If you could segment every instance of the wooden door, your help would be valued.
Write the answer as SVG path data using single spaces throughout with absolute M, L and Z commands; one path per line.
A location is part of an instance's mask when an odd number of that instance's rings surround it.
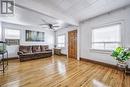
M 71 58 L 77 58 L 77 30 L 72 31 L 68 32 L 68 57 Z

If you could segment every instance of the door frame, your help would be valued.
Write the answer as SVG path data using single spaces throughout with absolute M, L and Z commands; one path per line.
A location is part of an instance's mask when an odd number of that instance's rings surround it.
M 80 39 L 79 35 L 80 37 L 79 27 L 76 27 L 76 29 L 70 31 L 78 30 L 77 31 L 77 60 L 80 60 Z M 70 41 L 67 41 L 67 58 L 69 58 L 68 55 L 68 42 Z M 68 36 L 68 32 L 70 32 L 69 30 L 67 33 L 67 37 Z

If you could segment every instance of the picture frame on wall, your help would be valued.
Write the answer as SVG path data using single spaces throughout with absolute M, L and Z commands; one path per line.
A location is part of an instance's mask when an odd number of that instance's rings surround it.
M 25 33 L 25 37 L 26 41 L 37 42 L 44 42 L 45 40 L 44 35 L 45 37 L 45 33 L 43 32 L 36 31 L 26 30 Z

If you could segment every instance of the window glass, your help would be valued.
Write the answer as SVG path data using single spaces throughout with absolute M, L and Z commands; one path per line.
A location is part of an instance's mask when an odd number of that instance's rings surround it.
M 92 31 L 92 48 L 95 49 L 101 49 L 108 50 L 112 50 L 116 47 L 120 46 L 121 42 L 121 38 L 120 31 L 121 25 L 119 24 L 114 24 L 116 25 L 104 26 L 106 27 L 97 28 Z
M 10 29 L 5 29 L 5 40 L 7 43 L 7 45 L 19 45 L 20 43 L 20 30 Z
M 61 47 L 59 48 L 64 47 L 65 47 L 65 35 L 59 35 L 57 38 L 57 47 Z
M 20 30 L 10 29 L 5 29 L 5 39 L 20 39 Z

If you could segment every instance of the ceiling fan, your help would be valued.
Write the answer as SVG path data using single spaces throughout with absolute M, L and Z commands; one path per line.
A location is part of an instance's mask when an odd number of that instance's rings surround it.
M 58 26 L 54 25 L 58 23 L 49 23 L 43 19 L 41 20 L 45 23 L 41 24 L 39 24 L 40 26 L 45 25 L 47 25 L 47 27 L 41 27 L 43 28 L 47 28 L 55 30 L 55 28 L 59 28 L 58 27 L 60 28 L 60 26 Z

